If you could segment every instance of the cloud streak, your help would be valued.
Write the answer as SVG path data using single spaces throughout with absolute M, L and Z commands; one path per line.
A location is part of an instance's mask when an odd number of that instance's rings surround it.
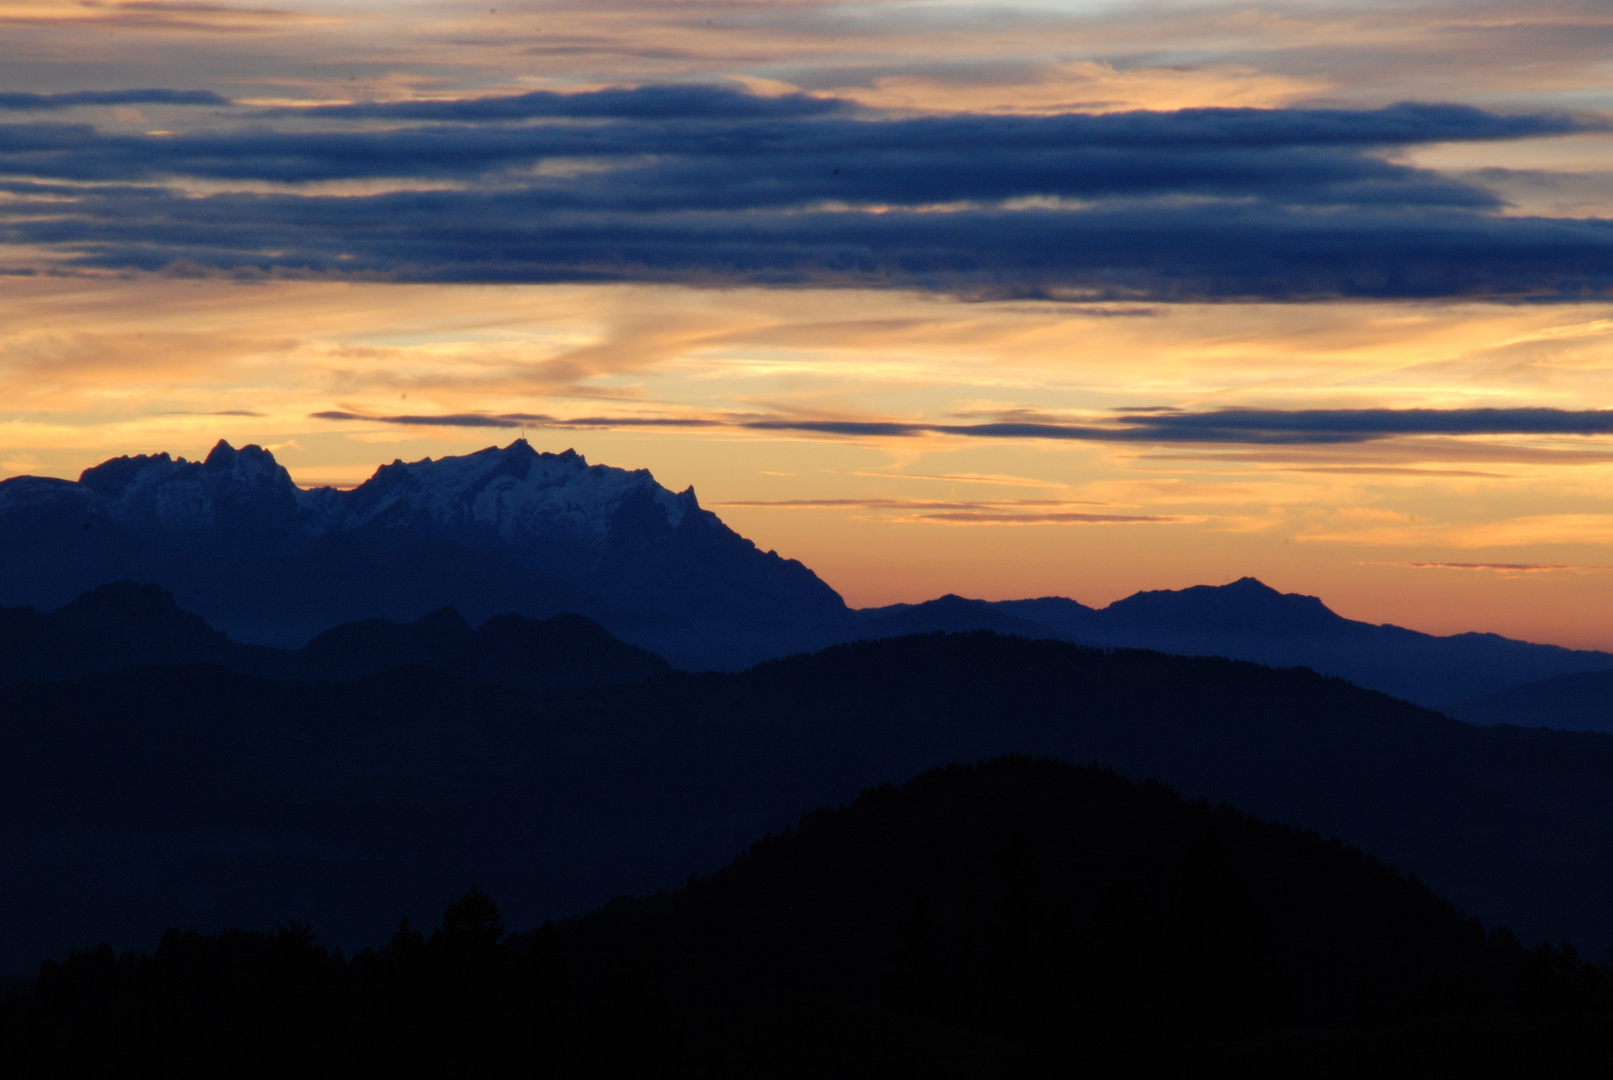
M 231 101 L 211 91 L 149 88 L 114 91 L 80 91 L 47 93 L 25 92 L 0 92 L 0 111 L 50 111 L 89 106 L 160 105 L 185 106 L 231 106 Z
M 987 526 L 1175 524 L 1195 520 L 1172 515 L 1120 514 L 1071 509 L 1084 504 L 1065 500 L 954 501 L 880 498 L 830 498 L 826 499 L 762 500 L 736 500 L 712 504 L 717 509 L 736 508 L 794 510 L 862 511 L 888 516 L 894 521 Z
M 1362 443 L 1401 437 L 1434 436 L 1613 436 L 1613 410 L 1572 410 L 1526 407 L 1462 409 L 1337 409 L 1282 410 L 1226 409 L 1195 412 L 1174 410 L 1117 412 L 1102 422 L 1080 424 L 1018 420 L 966 424 L 901 420 L 817 419 L 770 416 L 677 417 L 607 416 L 564 418 L 535 413 L 484 413 L 377 415 L 343 410 L 316 411 L 310 418 L 333 421 L 364 421 L 409 426 L 511 429 L 524 426 L 569 429 L 608 428 L 725 428 L 763 432 L 776 431 L 861 439 L 903 439 L 933 435 L 996 440 L 1038 440 L 1174 444 L 1327 445 Z

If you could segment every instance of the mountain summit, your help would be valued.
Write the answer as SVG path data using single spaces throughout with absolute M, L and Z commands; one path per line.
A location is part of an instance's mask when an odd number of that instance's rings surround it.
M 163 454 L 115 458 L 85 471 L 77 483 L 26 476 L 0 482 L 0 603 L 54 607 L 98 585 L 122 579 L 152 580 L 236 639 L 295 646 L 333 625 L 369 617 L 411 620 L 450 604 L 475 621 L 509 610 L 540 618 L 568 610 L 593 617 L 628 640 L 650 647 L 686 667 L 738 667 L 821 637 L 821 628 L 847 618 L 842 598 L 800 563 L 761 551 L 700 506 L 692 488 L 674 494 L 647 472 L 590 464 L 576 452 L 541 453 L 519 440 L 464 456 L 391 463 L 353 490 L 299 489 L 267 449 L 221 442 L 199 463 Z

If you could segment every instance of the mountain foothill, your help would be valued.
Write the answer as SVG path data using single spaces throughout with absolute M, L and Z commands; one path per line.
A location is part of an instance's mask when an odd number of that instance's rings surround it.
M 401 1063 L 477 1061 L 509 1075 L 750 1075 L 1043 1073 L 1079 1058 L 1100 1071 L 1188 1061 L 1228 1071 L 1309 1063 L 1566 1061 L 1613 1031 L 1613 917 L 1613 656 L 1474 634 L 1439 637 L 1343 619 L 1313 597 L 1282 594 L 1256 581 L 1137 594 L 1098 610 L 1061 597 L 989 602 L 948 595 L 926 603 L 855 611 L 802 564 L 765 552 L 653 477 L 516 444 L 459 457 L 390 464 L 354 490 L 299 489 L 267 450 L 221 443 L 200 463 L 159 455 L 112 459 L 73 482 L 20 476 L 0 484 L 0 919 L 0 1061 L 66 1074 L 186 1048 L 175 1068 L 279 1074 L 397 1072 Z

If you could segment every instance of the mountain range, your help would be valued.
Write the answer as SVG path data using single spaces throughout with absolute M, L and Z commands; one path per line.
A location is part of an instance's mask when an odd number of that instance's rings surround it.
M 589 464 L 575 452 L 541 453 L 519 441 L 464 456 L 386 465 L 354 490 L 299 489 L 267 450 L 219 443 L 201 463 L 163 454 L 116 458 L 85 471 L 77 482 L 25 476 L 0 482 L 0 603 L 68 614 L 70 601 L 98 587 L 125 580 L 155 583 L 237 644 L 230 661 L 200 645 L 182 657 L 272 674 L 243 660 L 246 643 L 294 650 L 342 624 L 378 619 L 409 624 L 450 606 L 471 626 L 508 613 L 536 620 L 575 613 L 684 670 L 741 670 L 759 661 L 848 641 L 919 632 L 985 630 L 1107 647 L 1147 648 L 1185 655 L 1218 655 L 1278 666 L 1302 666 L 1478 720 L 1613 730 L 1613 718 L 1558 695 L 1543 681 L 1613 669 L 1613 654 L 1522 642 L 1483 632 L 1441 636 L 1342 618 L 1314 597 L 1280 593 L 1249 577 L 1226 585 L 1138 593 L 1098 610 L 1061 596 L 991 602 L 947 596 L 921 604 L 855 610 L 803 564 L 759 549 L 700 507 L 692 489 L 674 494 L 648 473 Z M 159 656 L 158 640 L 131 644 L 129 658 Z M 1540 694 L 1518 688 L 1542 682 Z
M 689 667 L 742 667 L 780 651 L 809 645 L 848 616 L 842 599 L 802 564 L 756 548 L 698 505 L 693 489 L 674 494 L 646 472 L 591 465 L 572 451 L 542 455 L 520 441 L 465 456 L 386 465 L 356 489 L 300 489 L 266 449 L 219 444 L 199 463 L 163 454 L 116 458 L 84 471 L 77 482 L 18 476 L 0 483 L 0 604 L 56 608 L 93 587 L 119 580 L 154 581 L 237 641 L 294 647 L 337 625 L 369 617 L 408 621 L 450 605 L 475 623 L 509 611 L 537 618 L 568 612 L 591 616 L 622 637 Z
M 990 603 L 958 597 L 856 612 L 800 564 L 758 550 L 695 503 L 634 474 L 516 445 L 459 458 L 388 466 L 354 491 L 299 491 L 266 451 L 219 446 L 204 463 L 127 457 L 87 471 L 78 484 L 19 477 L 0 486 L 0 734 L 9 750 L 0 763 L 0 971 L 103 937 L 138 946 L 172 922 L 207 927 L 312 919 L 336 942 L 373 941 L 398 914 L 431 910 L 470 881 L 494 888 L 527 925 L 714 868 L 754 837 L 806 811 L 936 766 L 1023 753 L 1094 763 L 1353 843 L 1429 883 L 1480 918 L 1532 938 L 1567 935 L 1599 954 L 1613 945 L 1605 904 L 1613 877 L 1613 735 L 1514 727 L 1602 726 L 1613 657 L 1474 634 L 1441 638 L 1343 619 L 1313 597 L 1280 594 L 1249 577 L 1220 587 L 1140 593 L 1099 610 L 1059 597 Z M 1492 725 L 1464 724 L 1412 700 Z

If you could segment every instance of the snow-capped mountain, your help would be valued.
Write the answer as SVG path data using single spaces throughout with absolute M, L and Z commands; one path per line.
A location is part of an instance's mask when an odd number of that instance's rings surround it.
M 647 472 L 592 465 L 575 452 L 540 453 L 520 440 L 465 456 L 385 465 L 355 490 L 299 489 L 268 450 L 219 443 L 201 463 L 163 454 L 116 458 L 85 471 L 77 483 L 27 476 L 0 482 L 0 603 L 54 607 L 98 584 L 121 579 L 153 580 L 237 639 L 293 646 L 335 624 L 374 615 L 410 620 L 446 604 L 476 620 L 509 610 L 538 617 L 569 610 L 589 615 L 630 641 L 645 645 L 686 666 L 737 666 L 819 638 L 823 628 L 848 618 L 840 597 L 800 563 L 758 549 L 699 506 L 693 490 L 671 493 Z
M 677 529 L 691 510 L 699 511 L 692 487 L 678 495 L 658 485 L 647 470 L 631 471 L 589 463 L 571 449 L 557 455 L 533 452 L 523 439 L 504 450 L 491 449 L 462 457 L 406 463 L 399 461 L 383 467 L 347 500 L 329 498 L 322 491 L 306 493 L 307 505 L 341 514 L 336 527 L 353 527 L 378 520 L 413 522 L 422 518 L 446 525 L 491 526 L 506 542 L 519 543 L 531 536 L 567 535 L 594 543 L 606 542 L 618 511 L 632 498 L 645 499 L 663 512 L 670 528 Z

